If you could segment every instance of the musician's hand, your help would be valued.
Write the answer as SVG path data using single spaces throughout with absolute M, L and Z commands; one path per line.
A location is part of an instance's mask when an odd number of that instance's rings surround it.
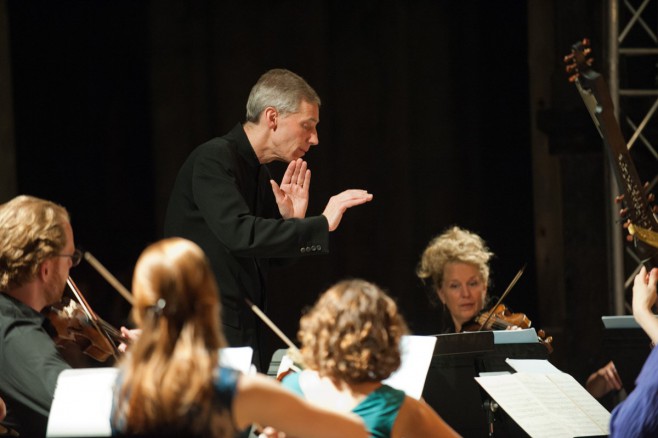
M 611 391 L 616 390 L 620 390 L 623 386 L 620 376 L 618 374 L 614 364 L 611 360 L 608 364 L 591 374 L 587 380 L 585 387 L 592 396 L 596 398 L 600 398 L 606 395 Z
M 120 329 L 122 335 L 128 342 L 123 342 L 118 346 L 118 350 L 122 353 L 126 352 L 130 344 L 131 344 L 137 340 L 141 334 L 142 330 L 140 329 L 128 329 L 122 326 Z
M 642 312 L 652 312 L 652 309 L 658 298 L 656 294 L 656 282 L 658 278 L 658 268 L 652 269 L 650 273 L 647 273 L 646 267 L 642 266 L 639 272 L 636 276 L 634 280 L 632 303 L 633 314 L 635 315 Z
M 6 414 L 6 406 L 4 401 L 1 397 L 0 399 L 0 421 L 1 421 L 5 418 Z
M 633 316 L 636 321 L 650 338 L 654 347 L 658 342 L 658 321 L 653 312 L 653 308 L 658 298 L 656 294 L 658 279 L 658 268 L 653 268 L 648 274 L 646 267 L 643 265 L 634 280 L 632 304 Z
M 303 159 L 298 159 L 290 162 L 281 182 L 280 187 L 274 180 L 270 180 L 273 193 L 281 215 L 284 219 L 295 218 L 304 218 L 308 207 L 311 172 L 307 167 L 307 163 Z

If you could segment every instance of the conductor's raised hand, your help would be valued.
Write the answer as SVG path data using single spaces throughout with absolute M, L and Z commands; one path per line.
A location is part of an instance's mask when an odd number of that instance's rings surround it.
M 274 180 L 269 180 L 281 215 L 284 219 L 295 218 L 304 218 L 308 205 L 311 176 L 311 172 L 307 167 L 307 163 L 301 159 L 297 159 L 290 162 L 282 179 L 280 187 Z
M 324 210 L 323 214 L 327 219 L 329 227 L 329 231 L 334 231 L 339 225 L 343 215 L 347 209 L 370 201 L 373 199 L 373 195 L 368 193 L 366 190 L 354 189 L 348 189 L 330 198 L 328 203 Z

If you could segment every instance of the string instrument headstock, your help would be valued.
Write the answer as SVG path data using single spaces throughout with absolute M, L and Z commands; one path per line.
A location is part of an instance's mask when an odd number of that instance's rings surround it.
M 592 69 L 593 62 L 590 40 L 584 39 L 572 45 L 570 53 L 564 57 L 565 67 L 570 82 L 574 83 L 594 122 L 605 144 L 618 186 L 624 197 L 624 201 L 628 206 L 627 217 L 634 226 L 628 230 L 636 237 L 636 247 L 640 257 L 651 266 L 658 266 L 658 223 L 630 153 L 617 119 L 613 102 L 607 83 L 601 74 Z
M 581 76 L 585 78 L 593 74 L 597 74 L 591 68 L 593 64 L 594 60 L 592 56 L 592 51 L 589 39 L 586 38 L 572 45 L 571 53 L 564 57 L 565 67 L 566 71 L 569 76 L 569 82 L 575 83 Z

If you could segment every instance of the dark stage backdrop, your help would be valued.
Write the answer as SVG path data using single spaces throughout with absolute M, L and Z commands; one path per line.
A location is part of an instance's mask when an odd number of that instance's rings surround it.
M 374 202 L 347 212 L 338 230 L 331 235 L 331 255 L 302 259 L 292 267 L 272 274 L 268 315 L 292 338 L 300 315 L 328 285 L 347 277 L 362 277 L 380 284 L 396 298 L 414 333 L 425 334 L 437 331 L 437 311 L 429 306 L 425 291 L 413 271 L 428 240 L 454 223 L 482 234 L 494 252 L 492 293 L 499 295 L 522 265 L 529 266 L 507 302 L 513 310 L 526 313 L 540 326 L 536 305 L 527 57 L 527 23 L 525 2 L 455 1 L 262 2 L 168 1 L 9 1 L 9 13 L 19 191 L 57 201 L 71 210 L 77 245 L 89 250 L 128 286 L 136 257 L 147 244 L 160 238 L 166 199 L 177 170 L 188 152 L 201 142 L 223 133 L 244 119 L 244 107 L 251 85 L 269 68 L 286 67 L 303 76 L 322 96 L 320 144 L 306 156 L 313 173 L 309 214 L 320 214 L 330 196 L 348 188 L 365 188 L 374 194 Z M 117 326 L 127 319 L 128 305 L 96 274 L 83 266 L 73 273 L 98 313 Z M 271 336 L 271 352 L 284 344 Z M 272 166 L 280 176 L 282 165 Z

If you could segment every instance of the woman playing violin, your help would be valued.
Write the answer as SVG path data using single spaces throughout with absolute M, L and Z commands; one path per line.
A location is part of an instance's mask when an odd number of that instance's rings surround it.
M 442 323 L 442 329 L 443 333 L 459 332 L 463 331 L 465 325 L 470 322 L 481 313 L 487 303 L 487 292 L 490 271 L 489 262 L 493 255 L 481 237 L 474 233 L 456 226 L 447 230 L 442 234 L 432 240 L 424 251 L 417 269 L 417 275 L 425 281 L 431 281 L 433 296 L 439 299 L 443 306 Z

